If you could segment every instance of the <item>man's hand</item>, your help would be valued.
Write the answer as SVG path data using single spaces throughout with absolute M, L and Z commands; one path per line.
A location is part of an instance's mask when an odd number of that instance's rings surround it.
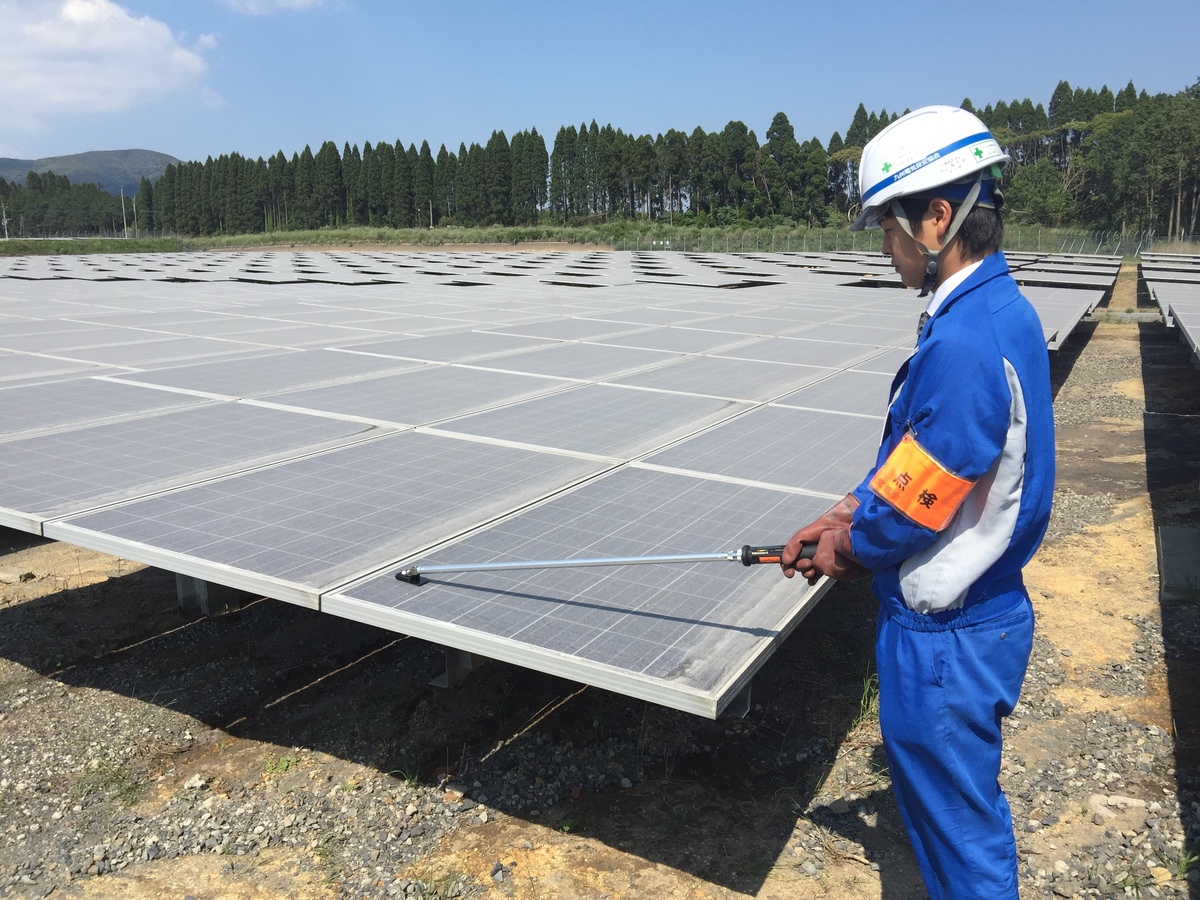
M 791 578 L 797 572 L 812 585 L 824 575 L 840 580 L 849 581 L 862 576 L 866 570 L 853 555 L 850 536 L 850 527 L 854 511 L 859 504 L 852 494 L 848 494 L 816 520 L 797 531 L 787 543 L 781 556 L 781 568 L 785 577 Z M 806 543 L 816 543 L 818 549 L 811 560 L 798 559 L 801 547 Z

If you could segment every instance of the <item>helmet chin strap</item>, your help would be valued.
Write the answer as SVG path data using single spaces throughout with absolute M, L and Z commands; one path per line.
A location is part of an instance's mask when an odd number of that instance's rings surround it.
M 939 257 L 956 235 L 966 217 L 974 206 L 981 192 L 982 181 L 985 173 L 981 173 L 954 215 L 941 246 L 935 250 L 928 249 L 925 244 L 915 237 L 911 223 L 901 204 L 899 199 L 891 200 L 890 211 L 907 235 L 912 238 L 926 258 L 925 272 L 921 291 L 918 297 L 925 297 L 935 290 L 938 275 Z

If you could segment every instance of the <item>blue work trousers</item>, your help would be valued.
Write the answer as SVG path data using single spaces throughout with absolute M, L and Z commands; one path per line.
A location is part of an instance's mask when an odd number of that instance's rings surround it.
M 998 781 L 1001 762 L 1001 719 L 1012 711 L 1017 701 L 1032 648 L 1034 624 L 1032 608 L 1023 586 L 959 610 L 922 616 L 895 603 L 885 603 L 878 622 L 876 649 L 880 696 L 880 724 L 894 793 L 931 900 L 1001 900 L 1018 897 L 1016 846 L 1009 807 Z

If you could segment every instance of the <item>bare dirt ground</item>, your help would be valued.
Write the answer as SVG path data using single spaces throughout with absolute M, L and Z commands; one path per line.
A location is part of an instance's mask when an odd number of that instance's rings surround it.
M 209 620 L 176 607 L 173 575 L 68 546 L 0 531 L 0 896 L 103 898 L 320 898 L 346 896 L 476 896 L 554 898 L 919 898 L 925 895 L 891 797 L 873 708 L 872 658 L 874 602 L 863 584 L 836 587 L 758 675 L 750 715 L 711 723 L 513 667 L 490 663 L 452 691 L 430 688 L 443 660 L 437 647 L 272 601 L 259 601 Z M 1054 361 L 1060 488 L 1050 536 L 1025 573 L 1038 615 L 1039 641 L 1021 705 L 1007 730 L 1004 780 L 1018 834 L 1024 896 L 1200 896 L 1191 854 L 1200 823 L 1194 792 L 1200 775 L 1200 639 L 1196 601 L 1158 599 L 1155 529 L 1160 525 L 1200 526 L 1200 378 L 1179 340 L 1158 323 L 1086 322 Z M 1124 271 L 1109 308 L 1137 308 L 1134 273 Z M 1173 810 L 1184 837 L 1162 831 Z

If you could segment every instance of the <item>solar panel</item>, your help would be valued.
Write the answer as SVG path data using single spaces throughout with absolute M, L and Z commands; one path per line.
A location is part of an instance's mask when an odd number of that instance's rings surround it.
M 144 557 L 195 577 L 210 578 L 223 567 L 239 570 L 235 586 L 272 595 L 284 591 L 285 599 L 315 607 L 322 588 L 378 567 L 420 548 L 488 521 L 605 468 L 601 462 L 408 432 L 360 443 L 47 526 L 48 535 L 95 545 L 110 542 L 136 544 Z
M 0 442 L 0 524 L 36 533 L 43 520 L 131 498 L 368 435 L 374 430 L 361 424 L 232 403 L 216 403 L 119 422 L 89 426 Z
M 611 337 L 643 330 L 642 326 L 580 318 L 559 318 L 548 321 L 516 325 L 492 329 L 498 333 L 566 340 L 581 340 L 587 338 Z
M 747 570 L 733 563 L 490 573 L 444 578 L 422 587 L 398 583 L 392 573 L 408 563 L 726 551 L 750 543 L 781 542 L 857 482 L 874 457 L 892 375 L 912 351 L 921 297 L 890 287 L 896 276 L 876 253 L 597 253 L 214 253 L 17 260 L 0 271 L 0 523 L 572 678 L 704 715 L 717 716 L 821 594 L 766 568 Z M 1094 289 L 1030 288 L 1053 347 L 1101 292 Z M 1040 276 L 1098 276 L 1094 260 L 1028 258 Z M 1191 334 L 1192 308 L 1164 288 L 1159 300 Z
M 641 390 L 610 385 L 586 385 L 526 401 L 495 410 L 454 419 L 438 426 L 439 431 L 467 434 L 504 441 L 628 459 L 691 434 L 700 429 L 750 409 L 748 404 L 712 398 Z
M 674 364 L 615 379 L 615 383 L 749 401 L 766 401 L 833 373 L 831 369 L 779 363 L 700 356 L 685 359 Z
M 321 610 L 560 675 L 714 718 L 740 690 L 782 637 L 793 629 L 820 594 L 768 567 L 749 571 L 734 563 L 704 563 L 687 566 L 642 566 L 618 568 L 538 570 L 449 576 L 419 587 L 396 582 L 390 571 L 322 597 Z M 828 506 L 828 500 L 668 473 L 626 469 L 606 476 L 530 509 L 427 557 L 428 563 L 675 553 L 725 549 L 747 543 L 781 541 Z
M 547 393 L 568 387 L 571 382 L 560 379 L 478 369 L 454 365 L 437 365 L 330 386 L 271 394 L 263 401 L 282 406 L 410 426 L 422 425 Z
M 60 355 L 72 359 L 101 364 L 137 367 L 204 358 L 252 354 L 260 352 L 267 346 L 239 340 L 157 337 L 151 340 L 62 350 Z
M 78 378 L 46 383 L 0 388 L 0 438 L 44 430 L 58 430 L 78 424 L 139 414 L 164 409 L 198 405 L 201 401 L 194 397 L 93 378 Z
M 467 331 L 421 337 L 408 337 L 356 344 L 352 349 L 357 352 L 377 354 L 419 360 L 441 362 L 466 362 L 549 346 L 554 342 L 542 339 L 479 331 Z
M 782 336 L 763 339 L 715 352 L 715 356 L 743 359 L 800 364 L 823 367 L 844 368 L 880 354 L 884 348 L 874 345 L 826 341 Z
M 777 399 L 774 404 L 821 410 L 874 415 L 884 415 L 888 405 L 888 391 L 894 375 L 855 369 L 840 372 Z
M 200 362 L 187 365 L 172 365 L 122 376 L 120 380 L 231 397 L 250 397 L 327 382 L 346 380 L 357 377 L 420 367 L 421 363 L 331 350 L 282 350 L 271 348 L 263 352 L 239 358 Z
M 1200 365 L 1200 281 L 1193 283 L 1159 280 L 1160 273 L 1146 276 L 1148 286 L 1159 307 L 1168 326 L 1176 328 L 1181 338 L 1190 348 L 1198 365 Z M 1200 272 L 1200 256 L 1171 256 L 1169 265 L 1178 268 L 1193 266 Z
M 644 458 L 644 464 L 837 496 L 856 484 L 858 478 L 872 465 L 882 431 L 882 418 L 768 406 L 753 411 Z
M 635 347 L 672 352 L 695 353 L 706 353 L 729 347 L 739 346 L 754 340 L 753 336 L 697 329 L 695 325 L 691 327 L 659 327 L 629 334 L 590 339 L 586 342 L 600 342 L 615 346 Z
M 669 364 L 685 357 L 664 351 L 613 346 L 591 343 L 569 343 L 526 351 L 482 362 L 479 365 L 504 371 L 546 375 L 583 380 L 593 380 L 625 373 Z
M 118 372 L 118 369 L 53 357 L 16 353 L 0 350 L 0 383 L 9 384 L 24 381 L 39 381 L 74 376 L 82 373 L 96 374 L 107 371 Z

